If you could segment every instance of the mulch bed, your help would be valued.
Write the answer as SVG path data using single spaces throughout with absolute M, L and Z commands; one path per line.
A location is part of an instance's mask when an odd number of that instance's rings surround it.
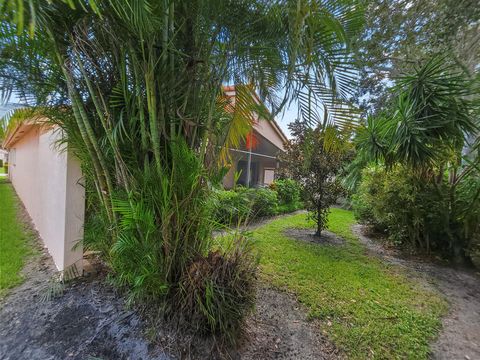
M 339 236 L 333 233 L 326 230 L 323 231 L 321 236 L 314 235 L 314 230 L 310 229 L 304 229 L 290 228 L 283 231 L 284 234 L 288 237 L 301 241 L 318 244 L 318 245 L 335 246 L 341 246 L 345 244 L 345 240 Z

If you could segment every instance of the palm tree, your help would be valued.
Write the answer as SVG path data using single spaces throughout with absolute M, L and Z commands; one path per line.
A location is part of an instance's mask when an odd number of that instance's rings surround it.
M 389 166 L 399 162 L 421 173 L 429 173 L 433 168 L 442 173 L 447 165 L 458 167 L 467 138 L 478 132 L 480 126 L 478 117 L 479 106 L 478 91 L 475 81 L 445 62 L 443 57 L 434 57 L 411 73 L 396 79 L 396 84 L 392 91 L 396 94 L 397 102 L 390 114 L 381 114 L 375 117 L 368 117 L 364 125 L 357 129 L 357 146 L 364 164 L 370 161 L 382 162 Z
M 217 160 L 221 151 L 247 134 L 256 114 L 270 116 L 255 100 L 252 94 L 255 90 L 275 114 L 292 101 L 299 100 L 301 116 L 310 122 L 334 119 L 340 125 L 351 122 L 345 102 L 353 89 L 356 73 L 348 50 L 350 41 L 362 24 L 361 7 L 356 0 L 292 1 L 154 0 L 26 1 L 0 1 L 2 35 L 0 39 L 0 86 L 4 93 L 16 91 L 20 98 L 44 109 L 51 119 L 65 129 L 66 139 L 82 161 L 90 195 L 99 201 L 92 201 L 89 206 L 102 215 L 110 237 L 101 246 L 123 285 L 131 286 L 133 293 L 157 298 L 169 293 L 194 257 L 209 250 L 208 185 L 218 172 Z M 233 109 L 223 95 L 222 85 L 236 83 L 236 99 Z

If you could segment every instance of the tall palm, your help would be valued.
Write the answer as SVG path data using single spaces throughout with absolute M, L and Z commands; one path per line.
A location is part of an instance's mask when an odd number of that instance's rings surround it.
M 336 121 L 340 125 L 351 122 L 349 108 L 345 105 L 357 77 L 348 50 L 350 40 L 362 24 L 361 8 L 356 0 L 292 1 L 154 0 L 26 1 L 0 1 L 0 86 L 5 93 L 14 89 L 21 97 L 35 105 L 44 105 L 45 112 L 64 129 L 70 145 L 82 161 L 85 174 L 102 206 L 95 205 L 109 220 L 112 238 L 105 248 L 114 269 L 123 274 L 122 281 L 135 289 L 149 288 L 148 294 L 160 295 L 175 285 L 191 258 L 208 250 L 207 186 L 216 173 L 215 163 L 220 151 L 248 133 L 256 115 L 269 116 L 252 95 L 255 90 L 274 113 L 298 98 L 301 116 L 308 121 Z M 235 104 L 233 108 L 222 94 L 222 85 L 237 84 Z M 145 252 L 152 254 L 147 271 L 138 266 L 138 261 L 146 261 Z

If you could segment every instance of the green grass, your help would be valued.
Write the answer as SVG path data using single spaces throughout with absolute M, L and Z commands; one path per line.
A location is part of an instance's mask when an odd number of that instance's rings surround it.
M 345 351 L 349 358 L 361 359 L 368 358 L 392 358 L 424 359 L 428 357 L 429 342 L 435 338 L 441 325 L 440 318 L 447 308 L 446 302 L 436 294 L 428 291 L 406 277 L 402 272 L 386 265 L 374 258 L 367 256 L 364 249 L 350 229 L 355 222 L 351 211 L 332 209 L 329 221 L 329 229 L 347 240 L 345 246 L 320 246 L 290 239 L 283 234 L 285 228 L 313 228 L 313 224 L 307 221 L 304 213 L 279 219 L 255 230 L 253 234 L 261 255 L 261 273 L 262 279 L 278 287 L 295 293 L 300 301 L 307 306 L 311 318 L 322 319 L 322 329 L 336 345 Z
M 10 184 L 5 180 L 0 178 L 0 295 L 4 294 L 5 290 L 17 285 L 22 282 L 22 278 L 20 272 L 24 264 L 26 256 L 31 253 L 30 247 L 28 245 L 29 236 L 22 225 L 18 220 L 17 216 L 18 206 L 18 200 Z
M 5 174 L 6 172 L 5 173 L 5 168 L 4 167 L 0 167 L 0 174 Z

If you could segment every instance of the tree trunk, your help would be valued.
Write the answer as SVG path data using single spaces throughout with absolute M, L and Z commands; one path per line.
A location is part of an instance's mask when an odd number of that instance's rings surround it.
M 321 206 L 317 206 L 317 229 L 315 235 L 316 236 L 320 237 L 323 229 L 321 213 Z

